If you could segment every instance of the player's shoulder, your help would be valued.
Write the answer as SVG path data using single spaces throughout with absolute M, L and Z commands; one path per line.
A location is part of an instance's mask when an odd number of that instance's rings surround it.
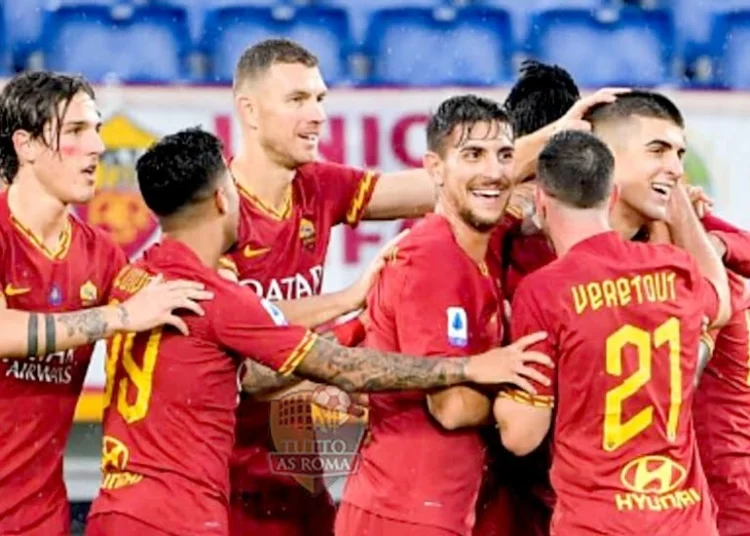
M 80 234 L 89 251 L 96 250 L 106 254 L 113 254 L 121 251 L 121 248 L 114 239 L 111 234 L 100 228 L 89 224 L 76 216 L 70 215 L 71 224 L 76 231 Z
M 431 264 L 437 269 L 445 265 L 450 265 L 460 251 L 455 241 L 450 225 L 444 217 L 437 215 L 431 214 L 426 216 L 415 224 L 398 244 L 396 257 L 412 264 Z
M 676 268 L 687 268 L 692 266 L 694 262 L 692 255 L 685 250 L 675 245 L 666 243 L 653 243 L 634 241 L 623 241 L 623 247 L 628 253 L 627 258 L 629 262 L 636 264 L 667 266 L 672 266 Z
M 304 164 L 297 169 L 296 178 L 304 182 L 330 178 L 358 171 L 357 169 L 343 164 L 321 161 L 315 161 Z

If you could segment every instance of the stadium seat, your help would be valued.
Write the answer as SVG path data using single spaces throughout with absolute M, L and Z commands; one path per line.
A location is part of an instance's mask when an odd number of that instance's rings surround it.
M 284 37 L 300 42 L 318 56 L 326 82 L 331 85 L 347 83 L 350 79 L 348 67 L 348 57 L 351 47 L 347 14 L 345 10 L 329 7 L 276 9 L 244 7 L 214 9 L 207 13 L 206 26 L 202 48 L 206 52 L 211 67 L 209 81 L 223 83 L 231 82 L 235 65 L 245 48 L 259 41 L 274 37 Z
M 618 10 L 607 9 L 594 13 L 588 10 L 549 10 L 534 16 L 527 49 L 531 56 L 543 61 L 558 64 L 568 69 L 581 86 L 598 87 L 610 85 L 631 85 L 651 87 L 671 82 L 674 53 L 674 29 L 670 14 L 663 10 L 646 11 L 634 8 Z
M 718 16 L 714 20 L 713 35 L 707 51 L 714 58 L 715 74 L 715 80 L 721 86 L 733 89 L 750 89 L 750 41 L 750 10 L 728 13 Z
M 315 0 L 316 4 L 333 6 L 347 9 L 349 13 L 352 32 L 352 36 L 355 42 L 360 45 L 364 42 L 370 18 L 374 12 L 384 9 L 403 8 L 436 8 L 451 5 L 451 0 L 358 0 L 354 1 L 350 0 Z
M 188 77 L 187 60 L 191 47 L 185 10 L 164 6 L 134 8 L 130 6 L 119 6 L 123 9 L 112 9 L 102 6 L 84 7 L 63 7 L 45 14 L 43 37 L 40 42 L 44 66 L 49 69 L 81 73 L 93 81 L 115 80 L 126 82 L 158 83 L 184 80 Z
M 530 21 L 533 14 L 546 10 L 561 8 L 571 9 L 570 8 L 595 10 L 601 8 L 608 0 L 526 0 L 522 1 L 516 0 L 475 0 L 476 4 L 505 10 L 509 12 L 511 16 L 513 33 L 517 43 L 520 44 L 524 42 L 528 34 Z
M 374 64 L 368 81 L 372 84 L 429 86 L 448 85 L 482 86 L 499 84 L 510 79 L 513 48 L 509 14 L 505 11 L 486 8 L 469 8 L 445 12 L 414 8 L 410 8 L 377 11 L 373 16 L 369 27 L 365 50 Z

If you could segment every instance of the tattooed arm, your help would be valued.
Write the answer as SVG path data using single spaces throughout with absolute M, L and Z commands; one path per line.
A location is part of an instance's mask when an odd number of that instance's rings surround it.
M 85 345 L 101 339 L 110 337 L 120 331 L 144 331 L 163 325 L 170 325 L 187 334 L 187 329 L 183 320 L 173 314 L 175 310 L 186 309 L 202 315 L 204 311 L 195 301 L 213 298 L 212 293 L 204 291 L 202 284 L 188 281 L 174 281 L 164 282 L 157 279 L 122 304 L 104 306 L 68 313 L 47 314 L 0 308 L 0 355 L 4 358 L 14 358 L 41 355 Z
M 303 381 L 299 378 L 292 375 L 285 376 L 251 359 L 244 359 L 244 373 L 242 377 L 242 390 L 247 393 L 259 399 L 269 399 L 274 398 L 279 394 L 278 390 L 296 385 Z
M 546 355 L 531 351 L 524 351 L 526 347 L 547 337 L 545 333 L 536 333 L 523 338 L 504 348 L 497 348 L 469 358 L 432 358 L 414 357 L 367 348 L 349 348 L 341 346 L 326 338 L 318 337 L 304 358 L 296 368 L 296 375 L 332 384 L 348 392 L 361 391 L 366 392 L 392 390 L 423 389 L 449 386 L 464 383 L 493 384 L 502 383 L 526 384 L 522 377 L 530 373 L 539 374 L 524 363 L 535 362 L 551 365 L 551 360 Z
M 112 335 L 118 330 L 128 328 L 128 313 L 123 305 L 94 308 L 77 312 L 53 314 L 32 313 L 8 309 L 0 311 L 0 324 L 3 328 L 0 338 L 0 355 L 4 358 L 14 358 L 41 355 L 81 346 Z

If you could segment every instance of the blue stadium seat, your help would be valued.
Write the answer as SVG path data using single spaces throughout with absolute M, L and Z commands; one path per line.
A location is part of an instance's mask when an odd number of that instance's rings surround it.
M 374 64 L 369 82 L 373 84 L 430 86 L 445 85 L 483 86 L 497 84 L 508 81 L 510 77 L 513 46 L 509 15 L 505 11 L 486 8 L 469 8 L 452 11 L 451 16 L 442 19 L 435 16 L 440 13 L 429 9 L 405 9 L 380 10 L 373 15 L 369 29 L 365 49 Z
M 670 0 L 669 4 L 673 12 L 679 46 L 684 49 L 689 57 L 694 55 L 694 48 L 705 44 L 712 38 L 712 22 L 715 15 L 736 11 L 750 10 L 750 0 Z
M 481 5 L 505 10 L 510 13 L 512 20 L 513 33 L 517 43 L 524 42 L 528 34 L 529 26 L 531 18 L 534 14 L 542 11 L 561 8 L 570 9 L 570 8 L 595 10 L 601 8 L 611 0 L 497 0 L 475 0 L 477 4 Z
M 184 80 L 188 78 L 187 61 L 191 48 L 187 23 L 187 13 L 182 9 L 164 6 L 112 9 L 102 6 L 64 7 L 45 15 L 43 36 L 40 42 L 45 68 L 81 73 L 92 81 L 100 81 L 112 78 L 125 82 L 159 83 Z
M 605 10 L 595 13 L 585 10 L 560 10 L 547 11 L 534 16 L 528 42 L 528 51 L 531 56 L 543 61 L 561 65 L 570 71 L 579 84 L 590 87 L 598 87 L 610 85 L 632 85 L 644 87 L 651 87 L 671 82 L 674 53 L 674 29 L 670 14 L 663 10 L 646 11 L 637 9 Z
M 721 86 L 733 89 L 750 90 L 750 10 L 728 13 L 718 16 L 714 19 L 713 34 L 708 50 L 714 58 L 715 74 L 715 79 Z
M 333 85 L 347 83 L 350 79 L 348 67 L 348 56 L 351 50 L 347 12 L 342 9 L 323 7 L 280 10 L 247 7 L 242 8 L 224 8 L 211 11 L 207 14 L 203 46 L 211 65 L 210 81 L 223 83 L 231 82 L 236 62 L 247 47 L 262 40 L 275 37 L 283 37 L 298 41 L 318 56 L 326 83 Z
M 437 8 L 443 6 L 447 6 L 451 4 L 451 0 L 358 0 L 354 1 L 350 0 L 315 0 L 316 4 L 333 6 L 348 9 L 353 38 L 358 44 L 362 44 L 365 40 L 370 18 L 374 12 L 385 9 L 402 8 Z

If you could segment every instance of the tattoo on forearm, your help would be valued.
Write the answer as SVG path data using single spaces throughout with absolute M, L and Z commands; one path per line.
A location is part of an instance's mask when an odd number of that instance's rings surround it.
M 244 359 L 245 372 L 242 378 L 242 390 L 247 393 L 255 395 L 266 391 L 279 389 L 291 385 L 300 381 L 299 378 L 292 376 L 282 376 L 275 371 L 251 359 Z
M 103 313 L 99 308 L 95 308 L 78 312 L 62 314 L 58 317 L 58 322 L 67 328 L 67 336 L 72 337 L 79 334 L 84 336 L 87 344 L 103 338 L 107 335 L 108 325 Z
M 38 356 L 38 351 L 39 336 L 38 333 L 38 313 L 32 313 L 29 315 L 27 335 L 27 350 L 28 356 Z
M 468 381 L 466 370 L 469 358 L 437 359 L 433 358 L 413 357 L 366 348 L 347 348 L 330 341 L 328 337 L 319 337 L 306 357 L 297 368 L 298 375 L 331 383 L 346 391 L 375 391 L 434 388 L 450 386 Z
M 126 307 L 122 304 L 117 304 L 117 308 L 120 321 L 124 331 L 129 325 L 130 320 L 129 318 L 129 314 Z
M 45 355 L 55 351 L 56 345 L 56 331 L 55 327 L 54 318 L 51 314 L 44 314 L 45 326 L 45 349 L 44 353 Z

